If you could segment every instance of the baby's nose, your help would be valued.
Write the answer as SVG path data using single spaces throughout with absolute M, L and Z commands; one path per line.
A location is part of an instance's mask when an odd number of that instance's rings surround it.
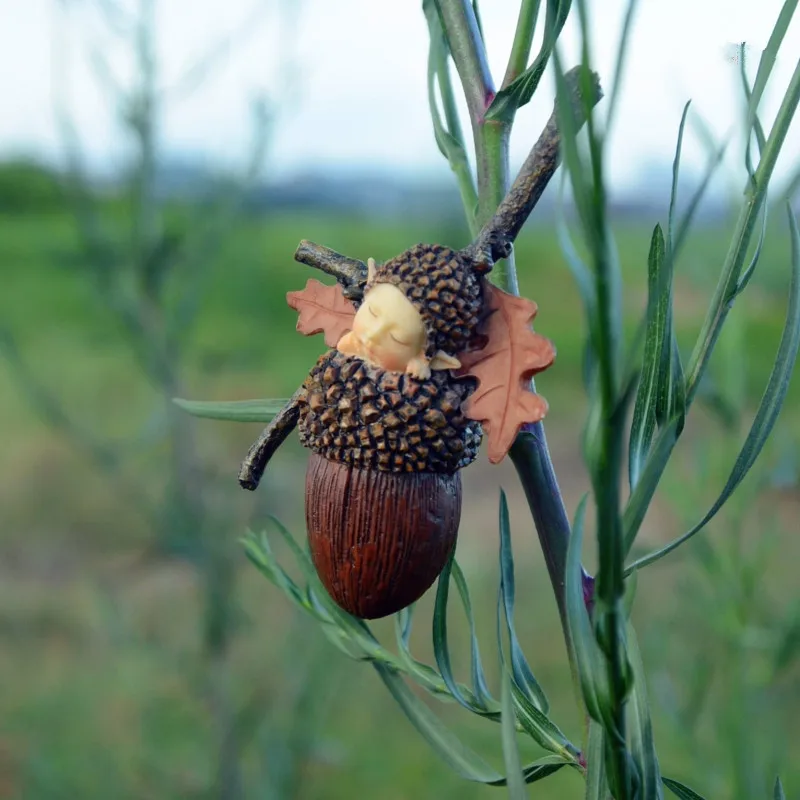
M 371 343 L 376 340 L 380 339 L 384 332 L 385 324 L 379 323 L 367 330 L 366 335 L 367 340 Z

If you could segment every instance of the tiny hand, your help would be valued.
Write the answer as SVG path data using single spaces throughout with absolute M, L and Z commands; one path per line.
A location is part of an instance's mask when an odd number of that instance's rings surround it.
M 428 361 L 422 357 L 416 357 L 409 362 L 406 368 L 406 373 L 420 380 L 425 380 L 429 378 L 431 374 L 431 370 Z

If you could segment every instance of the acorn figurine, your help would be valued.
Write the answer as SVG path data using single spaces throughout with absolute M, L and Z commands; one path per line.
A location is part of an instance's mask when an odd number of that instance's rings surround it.
M 245 460 L 239 481 L 252 490 L 270 455 L 296 424 L 302 444 L 311 450 L 306 479 L 306 522 L 312 560 L 326 590 L 343 609 L 363 619 L 384 617 L 414 603 L 436 580 L 455 547 L 461 512 L 461 470 L 476 459 L 485 431 L 490 462 L 496 463 L 504 457 L 522 424 L 539 421 L 547 411 L 545 400 L 530 391 L 529 377 L 553 363 L 553 345 L 529 328 L 537 305 L 494 288 L 484 277 L 492 261 L 438 245 L 418 245 L 379 266 L 370 258 L 367 267 L 343 278 L 342 263 L 333 262 L 340 286 L 326 286 L 311 279 L 304 290 L 288 293 L 288 304 L 300 313 L 297 329 L 307 335 L 323 332 L 331 349 L 322 355 L 284 411 L 275 418 Z M 297 259 L 320 267 L 333 252 L 302 242 Z M 315 248 L 316 258 L 302 257 L 308 248 Z
M 294 259 L 337 278 L 331 287 L 310 279 L 304 290 L 287 294 L 290 306 L 299 312 L 297 330 L 307 335 L 323 332 L 328 347 L 299 389 L 264 430 L 243 461 L 238 480 L 244 488 L 254 491 L 272 455 L 296 426 L 302 442 L 311 452 L 306 479 L 306 517 L 311 556 L 324 587 L 342 608 L 360 618 L 382 618 L 413 603 L 434 583 L 454 549 L 461 512 L 460 470 L 475 460 L 483 439 L 490 463 L 502 461 L 523 425 L 539 422 L 547 411 L 547 403 L 531 389 L 530 377 L 551 365 L 556 354 L 552 343 L 530 328 L 538 307 L 532 301 L 503 292 L 485 279 L 495 262 L 510 256 L 515 239 L 558 166 L 561 140 L 555 109 L 503 201 L 471 245 L 458 252 L 442 246 L 420 244 L 382 264 L 359 261 L 307 241 L 300 242 Z M 577 131 L 591 108 L 602 96 L 596 74 L 587 85 L 580 67 L 565 74 Z
M 446 248 L 418 246 L 379 267 L 371 259 L 363 299 L 352 321 L 352 330 L 341 337 L 335 348 L 322 356 L 304 383 L 305 393 L 300 396 L 300 441 L 312 451 L 306 482 L 306 520 L 312 560 L 325 587 L 340 606 L 362 618 L 384 617 L 417 600 L 437 578 L 455 546 L 461 511 L 460 469 L 475 460 L 482 437 L 481 424 L 465 416 L 462 407 L 475 382 L 452 377 L 450 371 L 462 366 L 454 354 L 464 349 L 476 328 L 482 304 L 478 277 L 458 254 Z

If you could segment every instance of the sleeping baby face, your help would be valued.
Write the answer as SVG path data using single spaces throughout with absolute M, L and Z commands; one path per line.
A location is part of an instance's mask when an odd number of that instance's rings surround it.
M 390 371 L 405 371 L 411 362 L 423 354 L 426 340 L 426 335 L 422 317 L 399 288 L 383 282 L 374 286 L 366 295 L 354 319 L 352 331 L 353 344 L 361 351 L 360 355 L 368 361 Z

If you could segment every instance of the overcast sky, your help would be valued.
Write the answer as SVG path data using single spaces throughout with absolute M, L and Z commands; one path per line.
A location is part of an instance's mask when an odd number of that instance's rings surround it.
M 319 168 L 379 168 L 387 171 L 447 173 L 433 139 L 427 107 L 426 86 L 427 31 L 419 0 L 270 0 L 159 0 L 157 49 L 162 85 L 169 90 L 192 63 L 227 32 L 238 30 L 235 48 L 218 62 L 211 79 L 189 95 L 170 95 L 160 124 L 165 151 L 234 164 L 245 157 L 251 137 L 249 102 L 260 92 L 272 99 L 277 111 L 270 166 L 274 174 Z M 752 74 L 783 0 L 641 0 L 635 22 L 625 84 L 610 153 L 609 171 L 616 186 L 628 185 L 649 162 L 670 163 L 682 106 L 688 98 L 720 137 L 736 122 L 740 110 L 730 43 L 746 40 L 752 48 Z M 99 164 L 117 164 L 127 145 L 117 126 L 110 87 L 97 82 L 86 54 L 92 49 L 105 52 L 116 80 L 125 84 L 132 76 L 122 41 L 104 30 L 96 13 L 60 13 L 58 0 L 0 0 L 0 152 L 57 155 L 59 149 L 52 105 L 57 97 L 66 97 L 86 146 Z M 483 0 L 482 13 L 492 69 L 497 80 L 503 72 L 516 20 L 518 0 Z M 593 5 L 594 63 L 607 87 L 610 83 L 624 2 L 604 0 Z M 513 160 L 521 161 L 552 109 L 552 75 L 549 71 L 534 102 L 519 112 L 512 147 Z M 763 108 L 765 122 L 770 123 L 800 53 L 800 19 L 790 29 Z M 800 124 L 794 124 L 786 150 L 793 155 L 780 164 L 783 175 L 800 159 Z M 575 18 L 563 38 L 567 63 L 576 62 Z M 703 164 L 703 150 L 690 135 L 685 154 L 690 166 Z M 137 0 L 127 0 L 119 5 L 135 10 Z

